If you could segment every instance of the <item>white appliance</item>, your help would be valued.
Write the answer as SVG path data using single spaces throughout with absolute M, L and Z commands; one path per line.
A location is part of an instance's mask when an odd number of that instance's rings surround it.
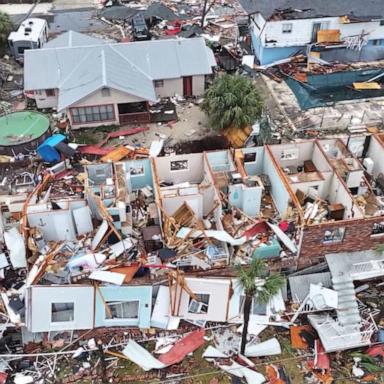
M 363 161 L 363 165 L 366 170 L 368 174 L 372 175 L 374 165 L 374 161 L 370 158 L 365 158 Z

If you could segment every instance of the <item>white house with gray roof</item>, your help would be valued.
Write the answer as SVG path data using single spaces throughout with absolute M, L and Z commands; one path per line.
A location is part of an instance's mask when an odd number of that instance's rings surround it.
M 269 0 L 265 1 L 257 0 L 238 0 L 249 17 L 251 37 L 254 51 L 261 65 L 266 65 L 299 54 L 307 54 L 314 51 L 313 55 L 329 62 L 338 61 L 347 62 L 384 60 L 384 0 Z
M 24 75 L 24 89 L 27 96 L 35 98 L 38 109 L 51 108 L 66 112 L 73 127 L 78 127 L 143 122 L 149 121 L 148 102 L 154 102 L 160 98 L 178 95 L 187 96 L 197 96 L 202 94 L 205 88 L 206 76 L 212 74 L 212 67 L 216 65 L 212 51 L 206 46 L 203 38 L 162 40 L 128 43 L 118 43 L 108 44 L 101 40 L 95 44 L 97 39 L 73 32 L 69 32 L 48 43 L 48 48 L 27 52 L 25 56 Z

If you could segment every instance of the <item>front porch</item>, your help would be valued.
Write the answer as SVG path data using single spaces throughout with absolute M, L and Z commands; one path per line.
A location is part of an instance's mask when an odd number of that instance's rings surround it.
M 150 115 L 148 103 L 145 101 L 142 102 L 126 103 L 117 104 L 118 109 L 119 123 L 122 124 L 142 124 L 150 122 Z

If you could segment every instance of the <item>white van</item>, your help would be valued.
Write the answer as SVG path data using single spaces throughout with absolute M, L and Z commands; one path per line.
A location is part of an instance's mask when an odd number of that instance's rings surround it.
M 15 59 L 19 61 L 23 61 L 24 51 L 28 49 L 32 49 L 41 48 L 47 42 L 48 36 L 48 24 L 46 20 L 38 18 L 29 18 L 24 20 L 16 32 L 11 32 L 8 38 L 8 42 L 11 52 Z

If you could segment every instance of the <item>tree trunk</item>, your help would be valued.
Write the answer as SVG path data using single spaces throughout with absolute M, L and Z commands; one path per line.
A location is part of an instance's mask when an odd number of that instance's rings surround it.
M 201 24 L 201 28 L 205 27 L 204 26 L 205 17 L 207 12 L 207 4 L 208 0 L 204 0 L 203 11 L 202 10 Z
M 246 295 L 243 310 L 243 326 L 241 343 L 241 347 L 240 351 L 242 355 L 244 355 L 247 338 L 248 328 L 250 313 L 252 302 L 252 296 L 248 295 Z

